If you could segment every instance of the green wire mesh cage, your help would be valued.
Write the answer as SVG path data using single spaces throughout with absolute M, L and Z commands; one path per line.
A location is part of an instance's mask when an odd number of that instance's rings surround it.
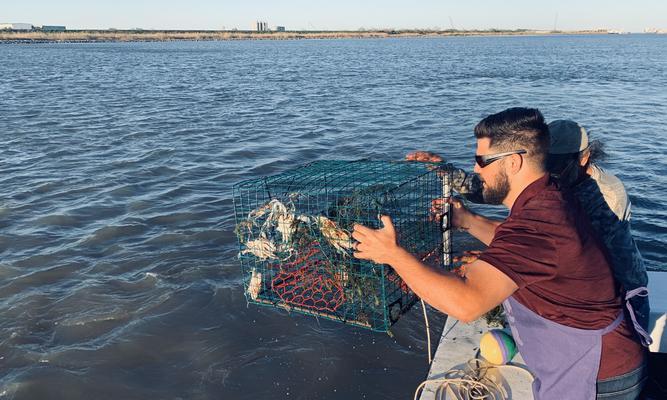
M 451 255 L 448 238 L 443 249 L 443 235 L 439 223 L 433 220 L 429 212 L 432 200 L 443 197 L 443 177 L 436 164 L 361 160 L 357 161 L 318 161 L 278 175 L 240 182 L 234 186 L 236 233 L 240 246 L 239 258 L 241 263 L 247 301 L 267 305 L 347 323 L 385 333 L 418 299 L 390 266 L 357 259 L 353 255 L 354 241 L 351 236 L 355 222 L 376 229 L 381 226 L 379 215 L 391 216 L 397 232 L 399 244 L 431 265 L 443 267 L 443 253 Z

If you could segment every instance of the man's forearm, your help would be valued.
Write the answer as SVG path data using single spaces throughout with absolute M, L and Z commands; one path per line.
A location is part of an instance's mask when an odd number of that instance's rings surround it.
M 354 257 L 373 261 L 380 264 L 389 264 L 417 295 L 437 309 L 465 322 L 472 321 L 510 296 L 517 288 L 516 284 L 508 277 L 492 265 L 478 259 L 466 265 L 465 279 L 452 273 L 435 269 L 423 264 L 411 254 L 397 244 L 396 232 L 390 217 L 381 215 L 382 229 L 372 229 L 355 223 L 352 237 L 359 242 L 355 246 Z
M 453 273 L 436 269 L 422 263 L 410 253 L 401 248 L 394 255 L 390 264 L 406 283 L 419 297 L 438 310 L 464 322 L 474 321 L 484 310 L 484 305 L 478 304 L 481 296 L 476 296 L 474 291 L 467 285 L 464 279 Z
M 463 228 L 467 230 L 470 234 L 488 246 L 491 242 L 495 234 L 495 230 L 502 222 L 494 220 L 475 214 L 471 213 L 469 217 L 466 220 L 466 224 Z

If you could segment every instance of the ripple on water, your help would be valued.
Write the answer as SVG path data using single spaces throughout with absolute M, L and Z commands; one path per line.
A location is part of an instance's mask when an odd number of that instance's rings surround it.
M 17 271 L 23 272 L 23 274 L 15 277 L 2 286 L 0 286 L 0 293 L 3 297 L 13 295 L 21 292 L 26 289 L 34 289 L 47 287 L 62 283 L 72 285 L 71 279 L 75 278 L 80 273 L 85 271 L 88 266 L 86 263 L 78 262 L 70 262 L 62 265 L 54 266 L 50 266 L 52 255 L 37 255 L 16 263 Z M 35 269 L 38 267 L 42 267 L 42 269 Z
M 149 169 L 150 174 L 157 176 L 172 176 L 177 174 L 180 172 L 176 169 L 172 168 L 168 166 L 158 166 Z
M 87 204 L 81 206 L 73 207 L 67 210 L 69 215 L 83 219 L 85 221 L 95 222 L 112 220 L 116 217 L 124 215 L 126 211 L 125 204 L 111 204 L 107 201 L 95 203 L 87 202 Z
M 178 233 L 166 233 L 150 238 L 143 243 L 144 245 L 153 246 L 163 246 L 178 243 L 183 243 L 187 242 L 191 240 L 191 236 L 186 234 Z
M 266 161 L 262 163 L 258 163 L 255 167 L 251 168 L 247 173 L 248 176 L 261 176 L 273 174 L 277 173 L 284 170 L 286 162 L 281 159 L 275 159 L 275 158 L 270 161 Z
M 168 157 L 176 152 L 176 150 L 172 148 L 167 149 L 157 149 L 146 152 L 142 154 L 137 157 L 131 158 L 125 158 L 120 160 L 116 160 L 111 163 L 112 167 L 116 169 L 130 169 L 141 166 L 148 163 L 153 162 L 164 162 L 164 160 L 170 158 Z
M 39 225 L 53 226 L 64 227 L 80 227 L 84 225 L 83 221 L 79 218 L 74 217 L 70 215 L 58 214 L 48 215 L 38 218 L 35 222 Z
M 154 202 L 147 200 L 138 200 L 128 203 L 127 208 L 130 211 L 136 212 L 145 210 L 151 208 L 154 204 Z
M 63 184 L 60 182 L 48 182 L 41 184 L 33 189 L 33 193 L 40 194 L 45 194 L 50 192 L 60 187 Z
M 194 213 L 186 212 L 178 212 L 176 213 L 166 214 L 148 218 L 145 222 L 151 226 L 158 225 L 170 225 L 179 224 L 183 222 L 190 221 L 195 221 L 199 219 L 198 215 Z
M 142 184 L 123 184 L 111 190 L 107 193 L 114 198 L 126 198 L 135 196 L 137 194 L 142 192 Z
M 74 317 L 65 318 L 54 323 L 54 335 L 53 342 L 59 346 L 66 346 L 75 344 L 81 346 L 90 341 L 96 342 L 100 338 L 127 324 L 132 319 L 132 314 L 129 312 L 120 308 L 110 309 L 111 310 L 98 309 L 88 310 L 84 312 L 77 312 Z
M 97 230 L 91 235 L 83 241 L 83 245 L 92 246 L 118 241 L 123 241 L 133 237 L 139 236 L 149 230 L 149 227 L 143 224 L 134 224 L 132 225 L 124 225 L 106 226 Z

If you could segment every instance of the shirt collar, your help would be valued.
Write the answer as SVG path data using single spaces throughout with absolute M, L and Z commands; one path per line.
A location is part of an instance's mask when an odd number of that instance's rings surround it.
M 517 198 L 514 203 L 511 210 L 510 215 L 523 209 L 524 207 L 531 199 L 551 185 L 551 182 L 549 173 L 547 173 L 527 186 L 521 193 Z

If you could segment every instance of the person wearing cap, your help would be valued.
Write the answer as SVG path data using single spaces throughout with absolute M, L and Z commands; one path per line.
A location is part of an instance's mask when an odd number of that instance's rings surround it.
M 503 205 L 510 209 L 509 217 L 503 222 L 490 220 L 469 211 L 458 201 L 453 201 L 452 225 L 467 231 L 488 246 L 477 260 L 467 264 L 464 277 L 428 266 L 399 246 L 390 216 L 382 216 L 382 229 L 372 229 L 356 224 L 352 237 L 357 241 L 354 257 L 390 265 L 419 297 L 441 311 L 464 322 L 471 322 L 499 304 L 503 304 L 514 337 L 525 362 L 534 375 L 533 392 L 536 399 L 630 399 L 638 397 L 644 383 L 641 371 L 646 356 L 623 314 L 623 303 L 602 245 L 596 240 L 588 219 L 569 192 L 560 190 L 546 169 L 550 133 L 541 113 L 537 109 L 513 108 L 484 118 L 475 128 L 477 146 L 475 171 L 481 178 L 485 203 Z
M 593 162 L 603 157 L 602 144 L 598 141 L 589 142 L 588 134 L 584 128 L 572 120 L 556 120 L 548 124 L 551 138 L 547 168 L 559 181 L 562 187 L 572 187 L 587 175 L 598 183 L 600 191 L 610 210 L 616 215 L 619 220 L 630 220 L 630 202 L 623 184 L 618 178 L 604 171 Z
M 557 178 L 562 189 L 571 191 L 575 196 L 588 216 L 593 229 L 606 248 L 615 278 L 622 287 L 626 304 L 627 316 L 644 346 L 648 347 L 653 342 L 647 331 L 649 322 L 648 277 L 643 259 L 637 247 L 630 230 L 630 211 L 631 205 L 623 184 L 617 177 L 606 172 L 594 163 L 597 154 L 602 153 L 599 141 L 590 141 L 586 129 L 575 122 L 570 120 L 556 120 L 549 124 L 551 140 L 547 168 L 551 174 Z

